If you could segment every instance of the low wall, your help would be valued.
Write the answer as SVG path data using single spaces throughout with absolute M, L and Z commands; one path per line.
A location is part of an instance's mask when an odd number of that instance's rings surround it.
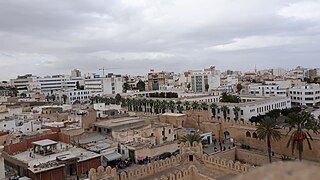
M 224 151 L 211 155 L 211 156 L 218 157 L 234 161 L 236 160 L 236 152 L 237 152 L 236 148 L 232 148 L 232 149 Z
M 241 149 L 237 149 L 236 152 L 236 156 L 237 160 L 248 163 L 254 165 L 261 166 L 267 164 L 269 164 L 269 156 L 268 158 L 267 154 L 263 154 L 259 152 L 250 151 Z M 282 160 L 280 158 L 272 157 L 272 162 L 278 161 Z

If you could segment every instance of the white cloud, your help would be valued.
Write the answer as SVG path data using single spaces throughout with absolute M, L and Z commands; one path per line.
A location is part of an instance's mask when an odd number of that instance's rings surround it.
M 282 17 L 293 18 L 299 20 L 304 20 L 319 21 L 320 19 L 320 1 L 318 0 L 314 0 L 312 1 L 303 1 L 295 3 L 293 3 L 288 6 L 283 8 L 279 11 L 279 15 L 284 16 Z
M 237 38 L 233 39 L 230 43 L 217 45 L 206 48 L 204 49 L 208 50 L 225 51 L 234 51 L 250 49 L 263 48 L 286 45 L 290 44 L 294 42 L 295 38 L 289 37 L 266 36 L 251 36 L 249 37 L 241 38 Z

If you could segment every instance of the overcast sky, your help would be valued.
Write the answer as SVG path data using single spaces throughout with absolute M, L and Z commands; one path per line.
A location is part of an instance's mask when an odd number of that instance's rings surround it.
M 30 73 L 38 75 L 69 74 L 71 69 L 78 68 L 85 74 L 95 72 L 99 73 L 99 67 L 113 68 L 107 72 L 137 74 L 146 74 L 150 68 L 178 72 L 190 69 L 202 69 L 211 65 L 216 65 L 218 69 L 224 70 L 229 69 L 246 71 L 254 69 L 255 63 L 258 69 L 281 67 L 289 69 L 299 65 L 307 67 L 320 67 L 320 1 L 296 0 L 0 0 L 0 79 L 9 79 L 21 74 Z

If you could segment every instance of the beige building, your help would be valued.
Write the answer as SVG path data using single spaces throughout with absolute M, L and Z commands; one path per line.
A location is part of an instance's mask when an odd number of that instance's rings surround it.
M 160 90 L 160 87 L 166 85 L 167 85 L 170 80 L 173 80 L 173 76 L 172 73 L 161 71 L 163 72 L 152 72 L 148 73 L 148 90 Z

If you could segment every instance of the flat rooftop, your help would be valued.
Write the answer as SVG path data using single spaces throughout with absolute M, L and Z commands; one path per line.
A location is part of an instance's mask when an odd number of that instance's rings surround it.
M 180 117 L 185 116 L 185 114 L 177 113 L 165 113 L 161 115 L 165 116 L 169 116 Z
M 147 118 L 133 117 L 126 117 L 124 118 L 120 118 L 108 120 L 103 121 L 96 123 L 93 124 L 96 126 L 112 128 L 115 128 L 121 126 L 132 125 L 139 124 L 143 124 L 151 120 Z
M 44 139 L 46 140 L 35 141 L 37 142 L 32 142 L 33 145 L 44 146 L 48 146 L 58 144 L 58 142 L 48 139 Z
M 32 152 L 32 149 L 30 149 L 21 153 L 11 156 L 15 159 L 27 164 L 29 168 L 28 169 L 34 173 L 38 173 L 65 166 L 66 165 L 62 162 L 65 160 L 72 159 L 77 159 L 78 162 L 80 162 L 99 157 L 102 155 L 92 152 L 91 152 L 82 148 L 73 147 L 72 145 L 66 144 L 61 142 L 57 142 L 57 152 L 53 154 L 47 155 L 46 156 L 35 153 Z M 62 161 L 57 161 L 57 159 L 59 159 Z M 32 154 L 30 157 L 30 153 Z

